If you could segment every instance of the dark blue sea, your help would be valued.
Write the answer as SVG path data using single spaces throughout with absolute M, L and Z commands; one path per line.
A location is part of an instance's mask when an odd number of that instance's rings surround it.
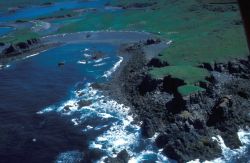
M 99 83 L 108 82 L 112 74 L 122 61 L 122 57 L 117 56 L 117 47 L 109 44 L 69 44 L 46 51 L 40 54 L 12 64 L 7 68 L 0 71 L 0 132 L 0 157 L 2 162 L 68 162 L 76 162 L 80 160 L 87 162 L 94 158 L 85 157 L 85 153 L 92 149 L 101 149 L 105 155 L 113 156 L 122 150 L 126 148 L 131 155 L 142 153 L 141 157 L 145 157 L 149 160 L 159 160 L 165 161 L 168 159 L 157 153 L 150 140 L 144 140 L 140 138 L 140 127 L 132 124 L 133 118 L 129 113 L 129 108 L 103 95 L 102 92 L 91 87 L 91 83 Z M 82 100 L 93 102 L 90 106 L 79 108 L 77 103 Z M 101 51 L 104 55 L 102 58 L 95 60 L 90 59 L 96 51 Z M 58 66 L 59 62 L 64 62 L 64 66 Z M 64 108 L 68 105 L 68 109 Z

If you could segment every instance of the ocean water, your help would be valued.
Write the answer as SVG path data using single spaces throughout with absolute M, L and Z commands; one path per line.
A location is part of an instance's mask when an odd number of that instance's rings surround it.
M 14 28 L 10 27 L 0 27 L 0 37 L 5 35 L 14 30 Z
M 114 156 L 121 150 L 126 149 L 134 157 L 130 160 L 135 163 L 137 159 L 165 162 L 169 160 L 165 157 L 152 145 L 152 139 L 141 139 L 139 126 L 132 124 L 133 118 L 129 113 L 129 108 L 109 98 L 104 96 L 102 92 L 91 87 L 91 83 L 100 83 L 107 82 L 110 78 L 111 74 L 118 68 L 123 58 L 116 55 L 117 46 L 108 44 L 84 44 L 70 44 L 59 47 L 43 52 L 39 55 L 35 54 L 21 61 L 12 64 L 7 68 L 0 70 L 0 136 L 0 153 L 1 161 L 6 162 L 17 162 L 21 161 L 30 162 L 73 162 L 84 161 L 89 162 L 92 158 L 85 155 L 89 150 L 96 148 L 101 149 L 105 155 Z M 90 59 L 96 51 L 102 51 L 105 55 L 97 60 Z M 92 102 L 91 106 L 79 107 L 77 103 L 81 100 L 87 100 Z M 65 62 L 64 66 L 58 67 L 59 62 Z M 64 106 L 69 106 L 66 111 Z
M 106 2 L 108 2 L 108 0 L 96 0 L 92 1 L 68 1 L 57 3 L 47 6 L 33 6 L 25 7 L 20 9 L 15 12 L 11 13 L 1 13 L 0 18 L 0 22 L 13 21 L 21 19 L 27 19 L 36 18 L 40 16 L 51 14 L 55 12 L 59 11 L 62 9 L 69 9 L 88 8 L 92 8 L 103 9 Z

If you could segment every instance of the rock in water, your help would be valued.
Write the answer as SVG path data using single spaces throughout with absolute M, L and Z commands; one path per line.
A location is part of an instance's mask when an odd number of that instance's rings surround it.
M 79 109 L 86 106 L 90 106 L 92 103 L 92 101 L 88 100 L 81 100 L 77 102 L 78 106 L 78 110 Z
M 65 62 L 59 62 L 58 65 L 60 67 L 65 65 Z
M 128 162 L 130 157 L 127 151 L 125 149 L 123 150 L 116 155 L 118 156 L 114 158 L 112 157 L 108 157 L 106 160 L 105 158 L 105 163 L 127 163 Z

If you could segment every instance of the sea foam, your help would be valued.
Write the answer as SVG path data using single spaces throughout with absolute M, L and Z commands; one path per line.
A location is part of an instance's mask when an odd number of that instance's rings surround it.
M 55 163 L 79 163 L 83 160 L 84 156 L 83 156 L 82 152 L 76 151 L 71 151 L 67 152 L 59 154 L 59 156 L 57 156 Z
M 107 77 L 111 76 L 112 73 L 115 72 L 122 62 L 123 61 L 123 57 L 119 57 L 119 61 L 109 70 L 104 73 L 103 77 L 109 78 Z

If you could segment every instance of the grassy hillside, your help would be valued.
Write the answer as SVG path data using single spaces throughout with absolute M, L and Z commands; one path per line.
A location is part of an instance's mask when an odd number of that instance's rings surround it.
M 21 42 L 26 42 L 28 40 L 35 38 L 39 38 L 39 34 L 38 34 L 34 32 L 30 31 L 30 29 L 26 28 L 22 29 L 15 30 L 14 32 L 12 32 L 6 36 L 4 37 L 0 37 L 0 42 L 7 43 L 15 44 Z

